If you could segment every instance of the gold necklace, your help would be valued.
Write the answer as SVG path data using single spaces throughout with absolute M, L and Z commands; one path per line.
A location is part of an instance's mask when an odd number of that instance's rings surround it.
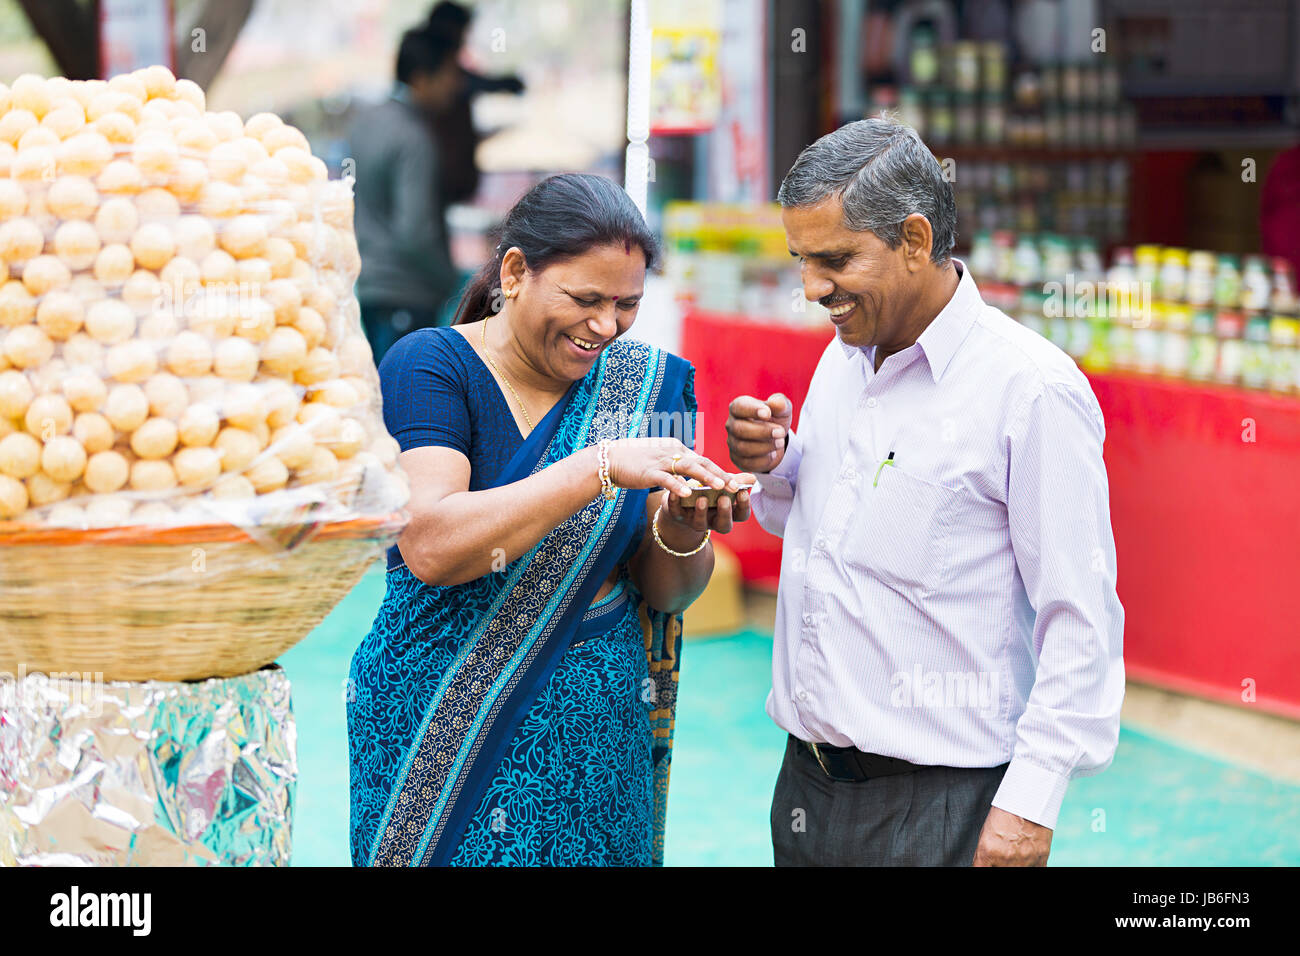
M 518 393 L 508 379 L 495 363 L 487 352 L 486 343 L 486 328 L 488 319 L 484 318 L 482 328 L 481 347 L 484 357 L 490 366 L 504 383 L 513 395 L 518 405 L 530 432 L 533 430 L 533 424 L 526 408 Z

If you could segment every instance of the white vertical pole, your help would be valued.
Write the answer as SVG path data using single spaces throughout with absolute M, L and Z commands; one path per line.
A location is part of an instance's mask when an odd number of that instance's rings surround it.
M 648 7 L 650 0 L 631 0 L 630 18 L 627 127 L 628 143 L 625 162 L 625 189 L 644 216 L 647 206 L 649 167 L 649 150 L 651 35 Z

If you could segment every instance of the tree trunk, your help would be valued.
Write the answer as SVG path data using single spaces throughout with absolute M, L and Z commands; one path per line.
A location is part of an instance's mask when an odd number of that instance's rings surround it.
M 100 77 L 99 36 L 99 0 L 17 0 L 33 28 L 49 49 L 61 73 L 70 79 L 91 79 Z M 175 72 L 178 77 L 187 77 L 206 89 L 220 70 L 250 14 L 255 0 L 204 0 L 184 22 L 177 22 L 175 38 Z
M 175 60 L 177 76 L 189 78 L 206 90 L 221 68 L 251 12 L 255 0 L 206 0 L 185 23 L 177 23 Z
M 74 0 L 18 0 L 32 27 L 48 48 L 62 74 L 70 79 L 90 79 L 100 77 L 98 27 L 99 1 L 81 2 Z

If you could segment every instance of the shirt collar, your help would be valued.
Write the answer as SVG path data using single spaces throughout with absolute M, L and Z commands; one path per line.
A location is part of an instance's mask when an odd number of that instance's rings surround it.
M 929 365 L 933 380 L 937 383 L 972 325 L 982 298 L 964 262 L 953 257 L 953 263 L 960 276 L 958 286 L 950 300 L 919 336 L 917 342 Z M 874 362 L 874 347 L 851 346 L 840 341 L 847 358 L 860 351 L 869 363 Z
M 415 106 L 412 91 L 409 85 L 400 81 L 395 81 L 391 93 L 391 98 L 408 106 Z

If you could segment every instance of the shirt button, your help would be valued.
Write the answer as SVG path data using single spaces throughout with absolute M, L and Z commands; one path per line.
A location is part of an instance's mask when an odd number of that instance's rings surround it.
M 815 622 L 815 618 L 813 614 L 809 613 L 805 613 L 802 617 L 803 624 L 809 627 L 813 626 Z
M 798 696 L 801 701 L 806 701 L 808 696 L 806 691 L 799 691 Z
M 824 552 L 827 550 L 828 544 L 827 539 L 823 537 L 816 538 L 815 545 L 814 545 L 816 549 Z
M 877 399 L 873 397 L 869 397 L 866 402 L 867 408 L 873 408 L 877 407 L 878 403 Z
M 858 476 L 856 470 L 850 467 L 844 470 L 841 477 L 845 482 L 852 482 L 856 480 Z

